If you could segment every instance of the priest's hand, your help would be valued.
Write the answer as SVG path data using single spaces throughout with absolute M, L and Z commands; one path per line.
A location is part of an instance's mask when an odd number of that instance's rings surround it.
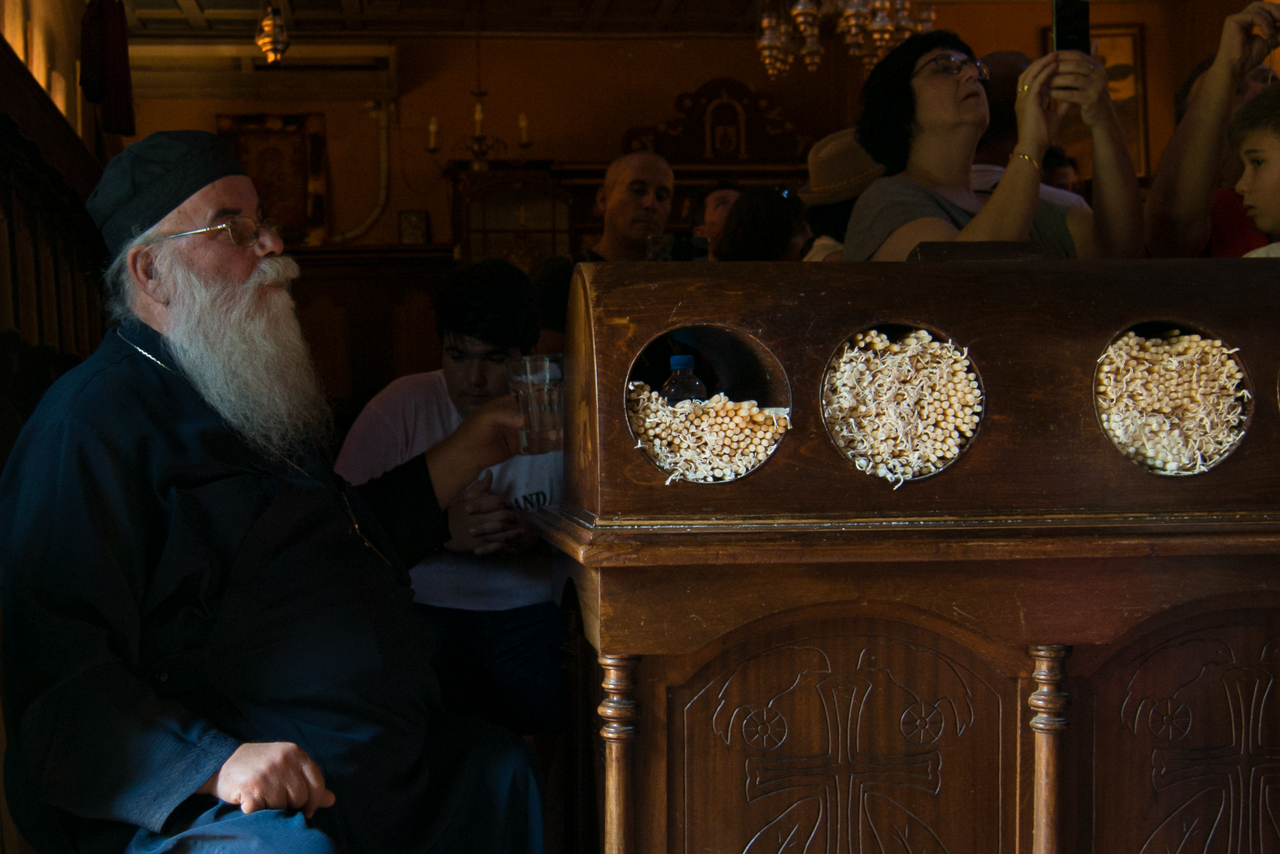
M 335 803 L 335 795 L 325 787 L 323 775 L 316 763 L 297 744 L 278 742 L 274 743 L 243 743 L 226 761 L 219 770 L 205 782 L 198 793 L 210 794 L 227 803 L 239 805 L 245 814 L 264 809 L 299 810 L 309 819 L 317 809 L 329 807 Z
M 451 551 L 470 552 L 482 556 L 502 551 L 529 548 L 538 538 L 521 515 L 511 508 L 503 495 L 490 491 L 493 478 L 492 471 L 486 471 L 483 475 L 460 493 L 448 506 L 448 516 L 451 539 L 444 546 Z
M 479 476 L 483 470 L 515 455 L 519 450 L 518 430 L 523 423 L 523 419 L 517 408 L 514 395 L 508 394 L 490 401 L 468 416 L 454 432 L 426 452 L 426 460 L 435 493 L 440 507 L 447 508 L 452 500 Z

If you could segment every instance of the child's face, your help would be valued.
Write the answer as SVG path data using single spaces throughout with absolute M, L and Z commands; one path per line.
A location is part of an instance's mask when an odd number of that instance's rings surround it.
M 1270 130 L 1259 129 L 1246 136 L 1241 146 L 1239 154 L 1244 166 L 1243 175 L 1236 185 L 1236 191 L 1242 195 L 1247 213 L 1253 220 L 1258 230 L 1269 235 L 1280 235 L 1280 137 Z

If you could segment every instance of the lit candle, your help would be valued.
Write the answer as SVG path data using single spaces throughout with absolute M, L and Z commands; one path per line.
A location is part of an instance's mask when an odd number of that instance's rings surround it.
M 520 134 L 520 139 L 521 143 L 528 143 L 528 122 L 526 114 L 520 113 L 518 116 L 518 123 Z
M 429 143 L 428 148 L 436 148 L 437 135 L 439 128 L 438 118 L 434 115 L 430 117 L 429 128 Z
M 481 102 L 476 102 L 474 117 L 475 123 L 475 135 L 479 136 L 483 135 L 482 125 L 483 117 L 483 112 Z

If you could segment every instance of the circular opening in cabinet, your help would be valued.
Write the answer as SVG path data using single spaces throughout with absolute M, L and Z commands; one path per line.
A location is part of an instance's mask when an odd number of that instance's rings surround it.
M 641 452 L 673 482 L 722 483 L 739 479 L 766 463 L 790 427 L 791 391 L 781 363 L 758 339 L 743 331 L 724 326 L 702 325 L 677 328 L 660 334 L 641 351 L 630 368 L 625 396 L 628 422 Z M 691 374 L 702 387 L 689 386 L 685 376 L 664 394 L 664 386 L 673 375 L 672 357 L 692 357 Z
M 881 323 L 858 331 L 839 346 L 829 360 L 820 391 L 823 419 L 833 443 L 858 471 L 888 480 L 896 488 L 904 483 L 936 475 L 953 464 L 971 444 L 978 431 L 985 398 L 981 379 L 965 348 L 941 332 L 920 325 Z
M 1170 321 L 1151 321 L 1135 325 L 1118 334 L 1100 356 L 1094 378 L 1095 408 L 1102 431 L 1122 454 L 1148 473 L 1169 476 L 1185 476 L 1204 473 L 1220 463 L 1240 444 L 1252 415 L 1252 389 L 1244 367 L 1229 344 L 1206 330 Z

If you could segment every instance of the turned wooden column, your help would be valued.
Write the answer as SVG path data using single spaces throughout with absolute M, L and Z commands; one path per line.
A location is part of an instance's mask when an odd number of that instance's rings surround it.
M 1059 835 L 1059 733 L 1067 727 L 1067 720 L 1062 714 L 1067 702 L 1067 694 L 1057 689 L 1065 675 L 1064 661 L 1070 648 L 1063 645 L 1035 645 L 1028 649 L 1036 664 L 1032 676 L 1038 686 L 1028 699 L 1029 707 L 1036 712 L 1030 722 L 1034 735 L 1034 759 L 1035 765 L 1034 788 L 1033 839 L 1032 854 L 1057 854 Z
M 603 721 L 601 732 L 605 747 L 605 793 L 604 854 L 630 854 L 633 850 L 633 799 L 632 788 L 634 759 L 633 752 L 637 706 L 634 698 L 635 672 L 638 656 L 599 656 L 598 660 L 604 671 L 603 687 L 606 696 L 597 710 Z

